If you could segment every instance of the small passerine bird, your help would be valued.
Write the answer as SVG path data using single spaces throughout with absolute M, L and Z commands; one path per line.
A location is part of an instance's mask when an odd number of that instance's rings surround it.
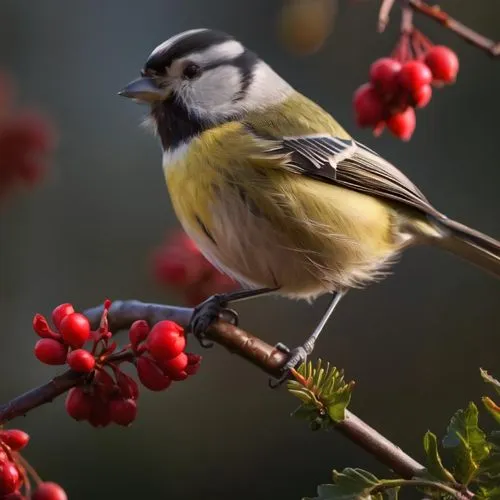
M 459 256 L 500 278 L 500 242 L 449 219 L 434 208 L 416 186 L 394 166 L 370 149 L 356 141 L 322 108 L 298 92 L 253 52 L 228 34 L 208 29 L 195 29 L 178 34 L 156 47 L 147 59 L 139 78 L 126 86 L 119 94 L 150 105 L 150 119 L 160 139 L 163 150 L 163 168 L 174 209 L 184 229 L 214 265 L 244 285 L 247 290 L 212 297 L 195 312 L 191 327 L 200 340 L 208 325 L 229 302 L 272 292 L 292 298 L 312 299 L 323 294 L 332 294 L 332 299 L 325 314 L 304 345 L 291 351 L 287 368 L 294 366 L 312 351 L 316 339 L 342 296 L 349 289 L 362 286 L 381 278 L 403 249 L 420 244 L 437 246 Z

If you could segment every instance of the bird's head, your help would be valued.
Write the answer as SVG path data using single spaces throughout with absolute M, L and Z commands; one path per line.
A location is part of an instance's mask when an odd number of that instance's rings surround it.
M 183 32 L 170 38 L 155 48 L 148 58 L 141 72 L 141 77 L 128 84 L 119 94 L 150 105 L 153 122 L 161 138 L 164 149 L 169 149 L 209 128 L 225 122 L 242 118 L 247 112 L 257 110 L 282 101 L 291 91 L 291 87 L 253 52 L 247 49 L 238 41 L 226 33 L 207 29 L 197 29 Z

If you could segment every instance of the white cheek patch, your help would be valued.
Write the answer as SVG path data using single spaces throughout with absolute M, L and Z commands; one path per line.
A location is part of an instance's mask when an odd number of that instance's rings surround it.
M 198 80 L 194 82 L 190 90 L 190 95 L 192 104 L 205 110 L 209 110 L 212 108 L 218 108 L 217 111 L 223 111 L 224 106 L 231 107 L 233 97 L 240 90 L 241 84 L 241 78 L 239 70 L 232 65 L 218 67 L 208 71 Z

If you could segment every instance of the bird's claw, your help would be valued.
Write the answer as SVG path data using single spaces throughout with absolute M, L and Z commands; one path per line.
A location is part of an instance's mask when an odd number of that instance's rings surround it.
M 213 347 L 213 342 L 208 341 L 206 337 L 206 332 L 211 325 L 216 321 L 221 319 L 235 326 L 238 326 L 238 314 L 233 310 L 226 307 L 228 303 L 227 294 L 215 294 L 207 299 L 199 305 L 195 307 L 189 325 L 189 330 L 197 339 L 203 348 L 209 348 Z
M 286 364 L 283 366 L 280 377 L 276 379 L 269 379 L 269 388 L 275 389 L 279 387 L 286 381 L 290 378 L 290 370 L 296 367 L 305 362 L 309 353 L 305 347 L 300 346 L 292 350 L 291 351 L 288 347 L 281 343 L 276 344 L 276 349 L 277 349 L 287 354 L 289 354 L 289 358 Z

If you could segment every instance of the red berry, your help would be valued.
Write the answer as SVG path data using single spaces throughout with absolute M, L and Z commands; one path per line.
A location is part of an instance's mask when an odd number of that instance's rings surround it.
M 30 437 L 27 433 L 17 429 L 9 429 L 11 430 L 0 431 L 0 440 L 14 451 L 18 451 L 25 447 L 28 444 Z
M 113 394 L 116 390 L 116 386 L 115 382 L 112 377 L 107 371 L 103 369 L 99 369 L 94 376 L 93 383 L 98 392 L 103 396 L 107 397 Z
M 44 316 L 40 314 L 36 314 L 33 319 L 33 329 L 40 337 L 45 338 L 58 338 L 51 331 L 47 322 Z
M 92 399 L 92 405 L 90 413 L 88 420 L 90 424 L 94 427 L 105 427 L 110 424 L 111 420 L 111 416 L 110 412 L 109 401 L 95 395 Z
M 171 383 L 171 379 L 163 373 L 157 365 L 150 359 L 143 357 L 139 357 L 137 360 L 137 370 L 139 379 L 145 387 L 153 391 L 161 391 L 167 389 Z
M 49 365 L 62 365 L 66 363 L 67 351 L 67 346 L 64 345 L 56 340 L 43 338 L 39 340 L 35 345 L 35 356 L 42 362 Z
M 85 393 L 83 389 L 79 387 L 75 387 L 70 390 L 66 398 L 65 405 L 66 410 L 69 415 L 73 418 L 78 421 L 83 420 L 87 420 L 90 415 L 92 407 L 93 399 L 89 394 Z
M 1 446 L 0 448 L 0 463 L 9 461 L 9 458 L 7 454 L 4 449 L 3 450 Z
M 193 375 L 197 373 L 199 369 L 201 362 L 202 357 L 199 355 L 191 353 L 187 353 L 188 361 L 188 365 L 185 370 L 188 375 Z
M 392 133 L 399 138 L 407 142 L 411 137 L 415 129 L 416 125 L 416 117 L 415 113 L 414 108 L 409 107 L 406 111 L 391 116 L 387 121 L 387 126 Z
M 116 399 L 110 401 L 110 410 L 111 420 L 117 424 L 124 426 L 128 426 L 136 419 L 137 413 L 137 406 L 136 402 L 132 399 Z
M 454 82 L 457 76 L 459 68 L 459 61 L 455 52 L 445 46 L 433 46 L 428 52 L 425 58 L 425 62 L 430 69 L 434 80 L 442 82 L 450 83 Z
M 360 127 L 373 126 L 375 125 L 383 119 L 384 111 L 384 106 L 381 98 L 371 84 L 364 84 L 357 89 L 354 95 L 353 101 L 357 122 Z
M 145 340 L 150 330 L 148 323 L 144 320 L 136 320 L 131 326 L 129 332 L 129 339 L 134 349 L 136 349 L 139 344 Z
M 18 490 L 15 491 L 7 495 L 2 497 L 2 500 L 25 500 L 26 497 Z
M 18 470 L 14 463 L 8 461 L 6 462 L 0 462 L 0 496 L 5 495 L 12 493 L 18 489 L 22 480 Z
M 188 356 L 183 352 L 174 358 L 164 361 L 158 363 L 160 367 L 164 372 L 165 374 L 169 376 L 175 380 L 176 375 L 180 374 L 185 370 L 188 365 Z
M 160 322 L 155 325 L 149 334 L 146 343 L 151 356 L 157 360 L 164 361 L 175 357 L 182 353 L 185 347 L 186 343 L 182 327 L 171 321 L 166 320 Z
M 401 86 L 410 92 L 416 92 L 422 87 L 431 83 L 432 79 L 432 75 L 431 71 L 427 65 L 420 61 L 414 60 L 406 62 L 402 67 L 398 79 Z
M 93 355 L 89 352 L 83 349 L 77 349 L 71 352 L 70 352 L 67 358 L 67 362 L 71 369 L 78 372 L 87 373 L 91 372 L 95 366 L 95 359 Z
M 64 490 L 57 483 L 51 482 L 41 482 L 38 486 L 32 496 L 32 500 L 67 500 L 67 496 Z
M 137 383 L 131 377 L 124 373 L 119 369 L 116 374 L 117 383 L 119 387 L 121 395 L 126 399 L 130 398 L 134 400 L 138 399 L 139 393 L 139 389 Z
M 432 89 L 430 85 L 425 85 L 412 94 L 412 98 L 414 107 L 418 108 L 422 108 L 426 106 L 430 102 L 432 95 Z
M 72 313 L 65 317 L 61 322 L 59 329 L 65 342 L 75 348 L 80 348 L 88 339 L 90 335 L 90 324 L 88 318 L 79 313 Z
M 69 303 L 63 303 L 55 308 L 52 312 L 52 320 L 55 327 L 59 330 L 62 320 L 67 316 L 75 312 L 73 306 Z
M 381 58 L 372 63 L 370 70 L 370 79 L 372 84 L 381 95 L 386 96 L 390 96 L 396 92 L 398 88 L 398 78 L 397 78 L 402 66 L 400 62 L 391 58 Z

